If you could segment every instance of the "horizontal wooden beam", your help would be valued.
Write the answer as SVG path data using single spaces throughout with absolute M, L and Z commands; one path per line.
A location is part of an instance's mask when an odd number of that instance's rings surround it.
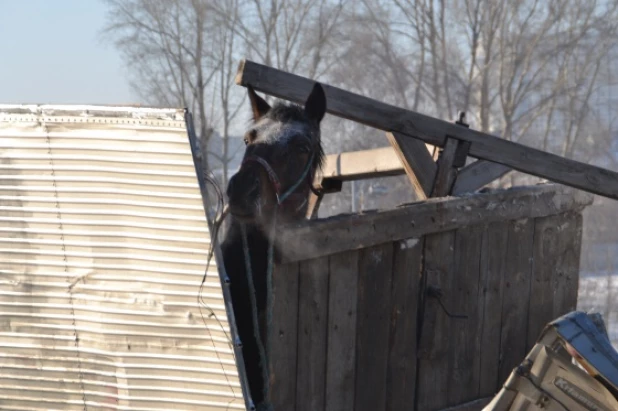
M 478 160 L 462 168 L 459 172 L 453 188 L 452 195 L 458 195 L 473 192 L 499 178 L 511 171 L 512 169 L 501 164 L 485 160 Z
M 463 197 L 433 198 L 394 209 L 361 214 L 343 215 L 279 228 L 276 239 L 279 244 L 286 244 L 281 249 L 280 262 L 290 262 L 314 258 L 344 251 L 368 247 L 388 242 L 417 237 L 427 234 L 451 230 L 470 225 L 515 219 L 543 217 L 570 211 L 579 211 L 592 202 L 593 196 L 568 187 L 551 184 L 502 190 Z
M 321 179 L 328 179 L 344 181 L 350 181 L 389 176 L 393 176 L 405 174 L 405 171 L 397 155 L 391 147 L 384 147 L 375 149 L 347 152 L 336 154 L 327 155 L 325 163 L 322 169 L 322 175 Z
M 427 143 L 443 147 L 447 136 L 470 142 L 470 156 L 491 161 L 505 165 L 516 170 L 614 199 L 618 199 L 618 173 L 569 159 L 448 122 L 398 107 L 387 104 L 331 86 L 323 84 L 327 99 L 327 111 L 332 114 L 386 131 L 393 131 L 422 140 Z M 237 84 L 245 86 L 250 85 L 257 90 L 281 98 L 299 103 L 304 102 L 315 82 L 309 79 L 246 60 L 242 60 L 236 79 Z

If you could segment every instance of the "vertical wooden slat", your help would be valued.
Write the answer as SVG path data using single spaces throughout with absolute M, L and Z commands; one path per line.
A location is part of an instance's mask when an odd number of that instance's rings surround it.
M 329 259 L 330 268 L 328 314 L 328 330 L 326 376 L 326 396 L 325 411 L 341 411 L 354 409 L 355 360 L 358 282 L 358 251 L 349 251 L 333 255 Z
M 425 306 L 422 315 L 422 327 L 418 350 L 416 409 L 426 411 L 438 410 L 447 406 L 448 399 L 444 392 L 448 382 L 448 354 L 450 334 L 449 325 L 451 321 L 436 300 L 432 298 L 425 297 Z M 423 271 L 423 285 L 438 287 L 442 290 L 449 290 L 452 279 L 455 274 L 454 259 L 454 247 L 455 231 L 449 231 L 425 236 L 424 266 Z
M 393 243 L 388 243 L 364 249 L 360 252 L 359 265 L 357 336 L 356 363 L 355 402 L 354 410 L 359 411 L 369 410 L 373 411 L 383 409 L 386 401 L 386 386 L 389 334 L 389 321 L 391 301 L 391 285 L 393 261 Z
M 270 397 L 275 409 L 284 409 L 293 410 L 295 405 L 296 384 L 298 307 L 299 275 L 299 263 L 291 263 L 277 266 L 273 273 L 273 313 L 270 342 Z
M 501 352 L 501 358 L 499 370 L 499 380 L 502 385 L 514 367 L 521 363 L 526 354 L 526 340 L 528 320 L 528 303 L 530 295 L 530 278 L 532 266 L 534 223 L 533 219 L 510 221 L 507 241 L 508 257 L 503 283 L 502 323 L 500 348 Z
M 481 252 L 480 275 L 479 286 L 481 294 L 479 302 L 482 312 L 481 323 L 482 327 L 481 338 L 482 349 L 480 355 L 479 397 L 486 397 L 495 394 L 499 389 L 498 373 L 500 353 L 501 319 L 502 291 L 502 284 L 507 262 L 508 251 L 507 242 L 509 227 L 509 221 L 489 224 L 484 234 Z
M 552 318 L 556 318 L 576 309 L 579 283 L 579 275 L 581 252 L 583 219 L 582 214 L 577 214 L 569 213 L 563 215 L 563 222 L 560 226 L 557 240 L 560 241 L 561 250 L 560 257 L 556 263 L 556 271 L 554 275 L 554 283 L 552 288 L 555 296 Z
M 450 344 L 448 368 L 443 371 L 448 374 L 447 396 L 449 406 L 464 403 L 478 398 L 481 346 L 480 340 L 482 312 L 479 308 L 479 283 L 481 244 L 484 228 L 480 226 L 470 226 L 457 230 L 455 237 L 455 263 L 456 269 L 452 279 L 450 289 L 444 290 L 444 303 L 452 314 L 466 315 L 467 319 L 450 319 L 449 328 L 443 335 L 449 335 Z
M 327 335 L 328 291 L 329 269 L 327 256 L 315 259 L 300 262 L 299 285 L 298 342 L 298 348 L 296 398 L 296 411 L 314 411 L 323 409 L 325 397 L 326 344 Z
M 416 377 L 417 319 L 417 309 L 423 242 L 423 238 L 403 240 L 394 244 L 392 291 L 391 298 L 392 305 L 390 317 L 390 334 L 387 381 L 386 411 L 410 410 L 414 407 Z
M 553 319 L 554 297 L 552 290 L 554 273 L 559 259 L 561 242 L 558 236 L 560 227 L 564 220 L 562 216 L 558 215 L 535 219 L 533 268 L 531 277 L 529 310 L 527 344 L 526 351 L 530 350 L 546 324 Z

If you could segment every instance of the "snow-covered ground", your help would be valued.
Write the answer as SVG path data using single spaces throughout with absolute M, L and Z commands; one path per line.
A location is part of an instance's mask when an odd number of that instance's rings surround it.
M 589 312 L 598 312 L 602 314 L 611 340 L 614 346 L 618 349 L 618 273 L 611 276 L 586 276 L 583 272 L 580 278 L 578 305 L 578 310 Z

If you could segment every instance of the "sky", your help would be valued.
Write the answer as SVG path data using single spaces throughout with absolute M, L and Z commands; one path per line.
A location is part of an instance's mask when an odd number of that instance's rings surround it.
M 120 56 L 112 44 L 101 36 L 106 16 L 106 5 L 99 0 L 0 0 L 0 103 L 11 104 L 24 103 L 41 104 L 136 104 L 140 102 L 127 81 L 127 73 Z

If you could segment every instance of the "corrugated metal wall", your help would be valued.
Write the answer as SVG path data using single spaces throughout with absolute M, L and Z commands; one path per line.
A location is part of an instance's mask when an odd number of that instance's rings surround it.
M 198 308 L 197 294 L 206 266 L 209 236 L 182 111 L 125 108 L 46 106 L 0 106 L 0 410 L 172 410 L 245 409 L 229 337 L 229 332 L 218 275 L 213 258 L 203 297 L 216 316 L 204 312 L 205 324 Z

